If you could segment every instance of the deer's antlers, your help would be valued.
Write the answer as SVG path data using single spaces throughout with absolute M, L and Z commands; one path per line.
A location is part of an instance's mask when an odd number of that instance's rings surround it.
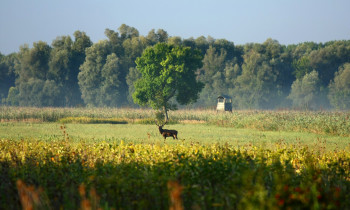
M 165 126 L 163 125 L 167 124 L 168 121 L 166 120 L 162 125 L 160 124 L 159 123 L 157 119 L 155 119 L 155 124 L 160 127 Z

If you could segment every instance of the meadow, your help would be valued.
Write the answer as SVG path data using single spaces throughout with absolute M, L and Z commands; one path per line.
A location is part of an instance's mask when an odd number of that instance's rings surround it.
M 209 110 L 180 110 L 170 112 L 171 121 L 164 127 L 179 130 L 179 141 L 168 138 L 164 140 L 154 124 L 154 111 L 145 109 L 75 108 L 40 108 L 0 107 L 0 209 L 18 209 L 24 207 L 39 209 L 211 209 L 339 209 L 350 209 L 350 135 L 349 112 L 312 111 L 261 111 L 255 110 L 235 111 L 231 113 L 219 113 Z

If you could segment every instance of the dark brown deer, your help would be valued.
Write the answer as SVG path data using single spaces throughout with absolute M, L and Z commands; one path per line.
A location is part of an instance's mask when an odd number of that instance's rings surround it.
M 158 126 L 160 134 L 164 137 L 165 140 L 167 136 L 168 137 L 173 137 L 173 139 L 178 139 L 177 137 L 178 131 L 175 130 L 171 130 L 163 129 L 163 126 L 168 122 L 166 121 L 163 125 L 159 125 L 157 122 L 156 125 Z

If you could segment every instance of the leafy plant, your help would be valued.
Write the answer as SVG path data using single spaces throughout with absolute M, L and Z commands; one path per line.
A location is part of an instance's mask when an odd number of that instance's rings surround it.
M 322 141 L 312 148 L 302 144 L 286 145 L 283 141 L 276 143 L 274 147 L 268 149 L 250 144 L 240 148 L 226 144 L 212 144 L 204 145 L 193 143 L 185 145 L 181 143 L 175 145 L 143 144 L 126 143 L 122 140 L 113 142 L 89 141 L 82 140 L 78 142 L 26 140 L 16 141 L 0 139 L 0 177 L 3 182 L 0 186 L 0 209 L 20 209 L 20 204 L 16 184 L 29 192 L 31 197 L 39 197 L 37 204 L 53 208 L 76 209 L 88 203 L 97 207 L 124 209 L 146 209 L 150 208 L 165 209 L 175 205 L 182 205 L 185 209 L 195 207 L 204 209 L 213 208 L 235 209 L 256 208 L 315 208 L 346 209 L 350 207 L 350 161 L 349 148 L 335 151 L 323 151 Z

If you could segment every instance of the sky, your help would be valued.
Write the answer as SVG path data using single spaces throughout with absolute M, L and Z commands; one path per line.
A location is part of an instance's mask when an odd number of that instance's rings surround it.
M 295 44 L 311 41 L 319 43 L 336 40 L 350 40 L 350 0 L 175 0 L 65 0 L 0 0 L 0 53 L 7 55 L 13 52 L 18 52 L 21 45 L 28 44 L 32 47 L 33 42 L 44 41 L 51 45 L 53 40 L 59 36 L 72 36 L 75 30 L 85 31 L 94 43 L 106 39 L 104 32 L 106 28 L 117 31 L 120 25 L 124 24 L 136 28 L 144 37 L 153 29 L 163 29 L 171 36 L 178 36 L 184 39 L 210 36 L 216 39 L 225 39 L 233 42 L 237 45 L 249 43 L 263 43 L 266 39 L 271 38 L 284 45 Z

